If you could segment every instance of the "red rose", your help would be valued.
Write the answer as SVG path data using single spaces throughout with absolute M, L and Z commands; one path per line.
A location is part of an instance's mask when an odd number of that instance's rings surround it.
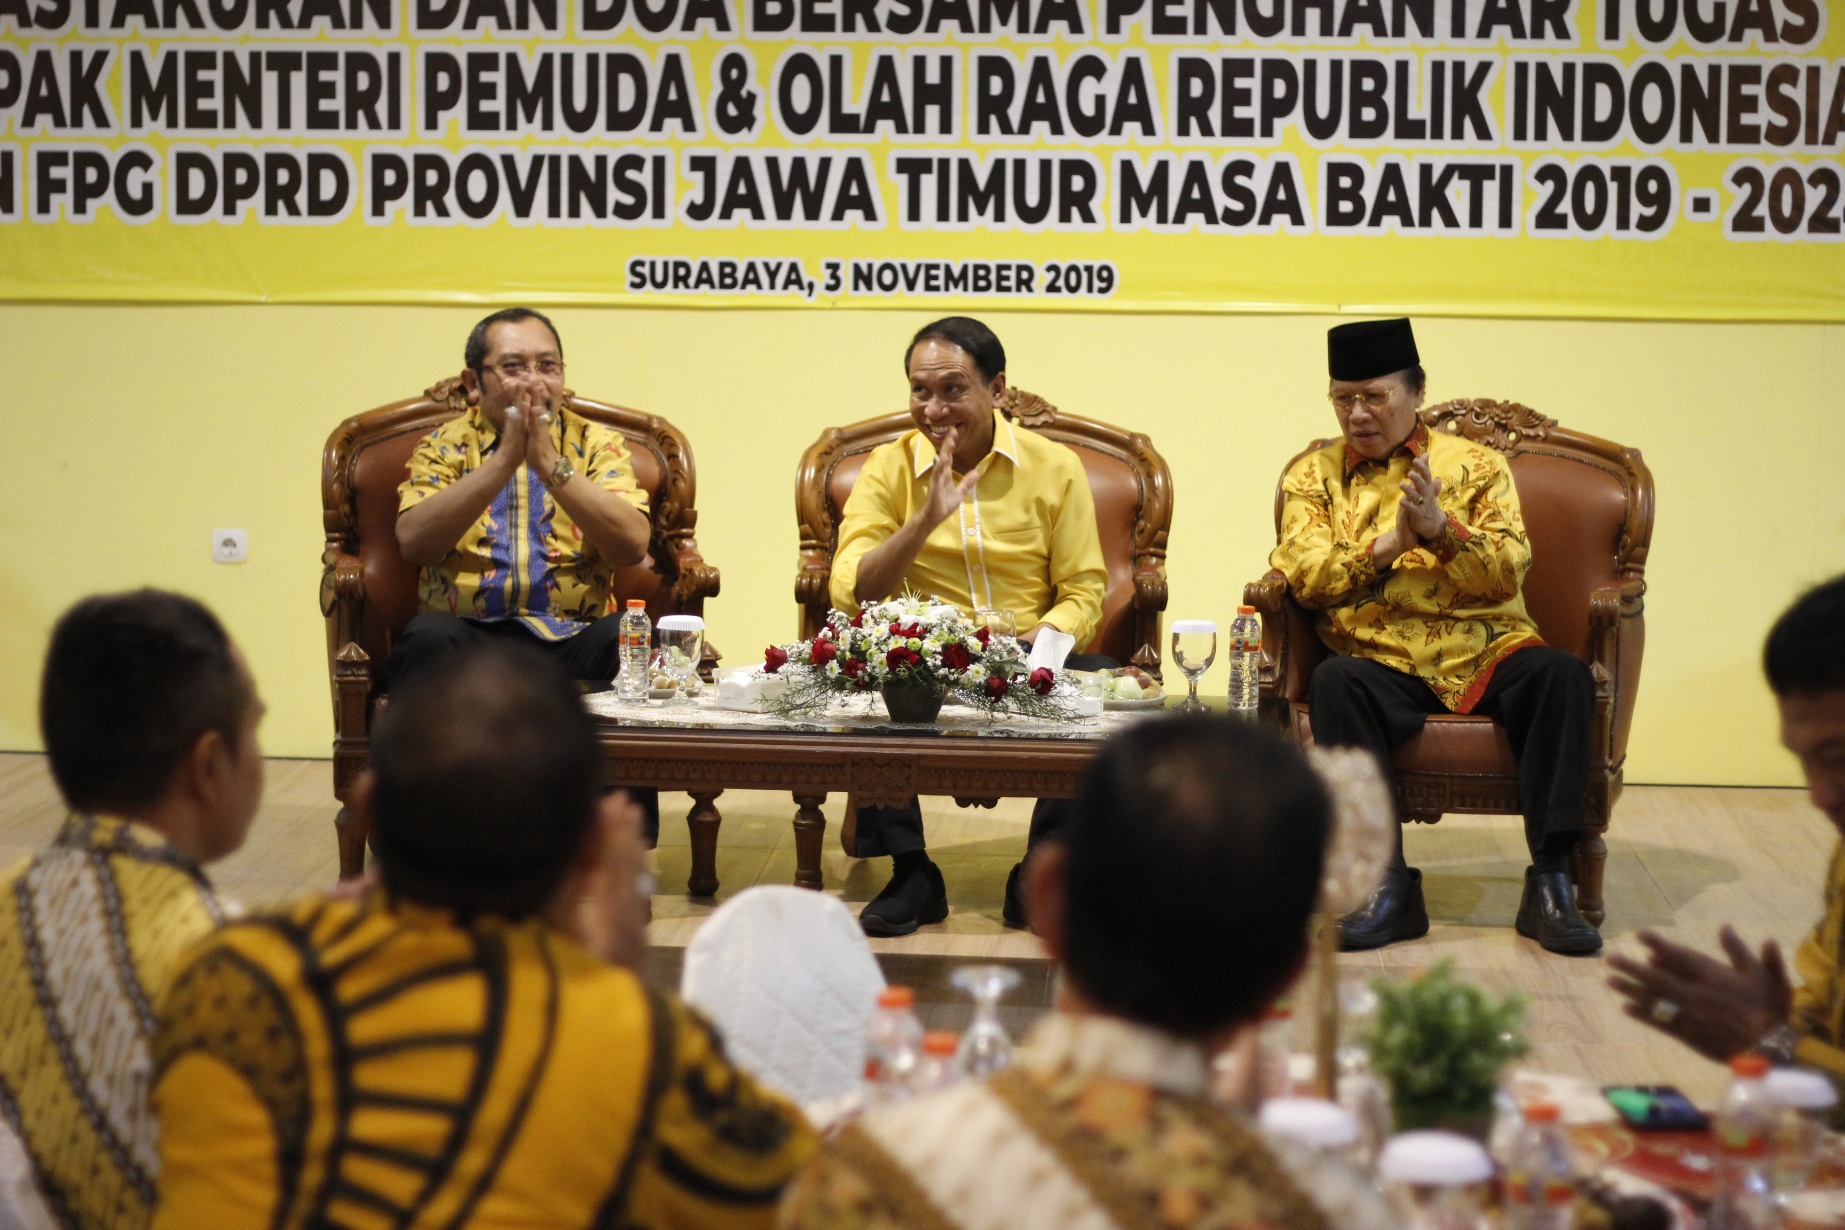
M 901 625 L 896 622 L 892 622 L 889 626 L 888 632 L 895 636 L 908 636 L 904 632 Z
M 891 671 L 913 666 L 921 660 L 920 654 L 903 646 L 893 648 L 887 652 L 886 659 L 887 666 Z
M 958 670 L 965 670 L 972 665 L 972 656 L 965 645 L 960 642 L 953 642 L 944 646 L 941 652 L 944 665 L 951 669 Z
M 841 663 L 842 674 L 849 678 L 856 679 L 863 675 L 867 668 L 867 662 L 861 658 L 849 658 Z
M 831 640 L 821 637 L 813 641 L 810 648 L 811 664 L 817 668 L 823 668 L 837 656 L 838 648 Z
M 857 628 L 862 628 L 864 625 L 864 613 L 861 609 L 850 621 L 851 626 Z
M 1009 688 L 1009 684 L 1006 679 L 998 675 L 989 675 L 984 682 L 984 688 L 988 697 L 997 700 L 1004 698 Z
M 983 626 L 976 630 L 975 634 L 975 638 L 979 643 L 983 650 L 989 647 L 990 643 L 990 630 Z
M 1029 678 L 1029 685 L 1033 691 L 1041 696 L 1048 695 L 1053 689 L 1055 682 L 1055 674 L 1050 668 L 1040 667 L 1032 671 Z
M 765 652 L 764 669 L 766 673 L 774 673 L 787 663 L 789 656 L 786 650 L 778 646 L 769 646 Z

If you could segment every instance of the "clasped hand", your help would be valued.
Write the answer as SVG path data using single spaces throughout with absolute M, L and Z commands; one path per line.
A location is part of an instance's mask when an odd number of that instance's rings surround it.
M 1447 513 L 1440 506 L 1439 497 L 1443 487 L 1442 481 L 1432 475 L 1426 454 L 1412 460 L 1406 479 L 1400 485 L 1401 494 L 1395 524 L 1379 543 L 1378 554 L 1393 560 L 1401 554 L 1437 537 L 1448 521 Z
M 527 465 L 541 478 L 549 477 L 557 465 L 559 455 L 553 440 L 552 426 L 555 413 L 548 390 L 536 383 L 525 383 L 518 387 L 512 404 L 507 407 L 503 432 L 503 448 L 508 456 Z

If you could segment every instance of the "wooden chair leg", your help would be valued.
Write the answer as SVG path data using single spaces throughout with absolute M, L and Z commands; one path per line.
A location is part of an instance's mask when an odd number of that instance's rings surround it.
M 849 793 L 845 796 L 844 810 L 840 830 L 840 840 L 843 851 L 850 857 L 858 857 L 856 839 L 857 807 L 855 796 Z
M 356 878 L 364 872 L 366 848 L 370 830 L 343 804 L 334 821 L 339 851 L 339 880 L 344 881 Z
M 792 797 L 799 807 L 793 820 L 797 857 L 797 867 L 794 882 L 796 886 L 819 890 L 823 887 L 821 856 L 826 820 L 821 807 L 828 796 L 824 794 L 797 794 Z
M 1602 833 L 1589 831 L 1583 834 L 1572 853 L 1572 860 L 1577 886 L 1577 907 L 1586 919 L 1599 928 L 1605 919 L 1603 888 L 1607 849 Z
M 722 794 L 723 790 L 690 792 L 694 803 L 687 818 L 692 856 L 692 867 L 687 886 L 688 894 L 697 897 L 715 896 L 719 886 L 715 863 L 721 816 L 713 801 Z

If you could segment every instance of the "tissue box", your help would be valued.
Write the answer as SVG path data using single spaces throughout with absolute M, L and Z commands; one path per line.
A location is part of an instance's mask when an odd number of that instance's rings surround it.
M 714 703 L 719 708 L 750 712 L 762 712 L 767 710 L 769 702 L 786 690 L 788 683 L 786 676 L 768 675 L 745 671 L 732 671 L 719 676 Z

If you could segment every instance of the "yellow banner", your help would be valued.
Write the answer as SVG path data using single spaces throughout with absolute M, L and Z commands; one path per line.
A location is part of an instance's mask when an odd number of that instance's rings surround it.
M 0 297 L 17 299 L 350 302 L 532 301 L 753 306 L 1013 307 L 1212 311 L 1353 311 L 1672 318 L 1845 320 L 1845 51 L 1821 0 L 341 0 L 0 0 Z

